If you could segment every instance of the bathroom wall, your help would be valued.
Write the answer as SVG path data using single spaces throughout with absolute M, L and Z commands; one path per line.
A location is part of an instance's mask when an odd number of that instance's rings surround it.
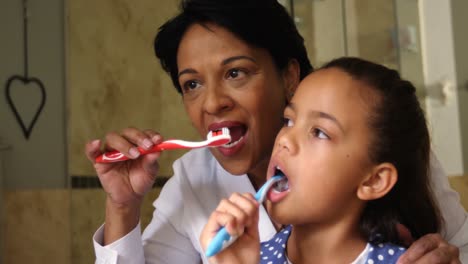
M 309 58 L 314 67 L 318 68 L 329 60 L 346 54 L 345 32 L 343 26 L 344 22 L 342 0 L 317 1 L 295 0 L 294 4 L 295 22 L 300 33 L 304 38 Z
M 455 63 L 457 71 L 457 85 L 459 110 L 461 127 L 463 159 L 463 164 L 465 175 L 468 171 L 468 51 L 466 47 L 468 47 L 468 34 L 466 34 L 466 18 L 468 10 L 468 1 L 462 0 L 451 0 L 452 6 L 451 10 L 452 16 L 452 21 L 454 36 Z
M 24 74 L 22 19 L 22 1 L 7 0 L 0 3 L 0 32 L 2 37 L 0 53 L 0 79 L 2 89 L 0 107 L 1 182 L 0 263 L 92 263 L 94 259 L 91 240 L 92 232 L 103 223 L 104 193 L 98 187 L 97 180 L 89 163 L 84 157 L 83 148 L 86 140 L 104 137 L 104 131 L 117 130 L 130 125 L 158 129 L 165 135 L 193 139 L 197 136 L 189 129 L 180 129 L 179 125 L 185 122 L 185 127 L 190 127 L 185 116 L 181 116 L 180 97 L 175 93 L 169 80 L 161 70 L 152 52 L 152 39 L 159 25 L 176 10 L 176 1 L 141 1 L 136 5 L 126 1 L 69 1 L 65 3 L 59 0 L 28 1 L 29 36 L 29 75 L 41 79 L 47 93 L 46 104 L 29 138 L 25 139 L 3 95 L 5 81 L 13 74 Z M 23 87 L 20 82 L 11 87 L 18 107 L 26 122 L 31 121 L 41 95 L 35 85 Z M 156 186 L 148 196 L 142 213 L 142 224 L 146 225 L 151 216 L 152 208 L 151 203 L 160 191 Z M 173 152 L 163 156 L 164 161 L 182 153 Z M 163 166 L 162 175 L 170 176 L 170 166 Z M 165 180 L 158 180 L 158 185 L 162 185 Z
M 459 92 L 457 80 L 457 71 L 456 58 L 460 56 L 461 61 L 465 52 L 458 54 L 454 47 L 458 46 L 458 41 L 459 37 L 455 37 L 451 1 L 427 0 L 420 2 L 420 15 L 422 52 L 424 71 L 424 83 L 427 94 L 426 99 L 426 107 L 429 123 L 431 130 L 432 146 L 434 151 L 449 175 L 461 175 L 464 173 L 463 162 L 462 128 L 461 123 L 462 117 L 459 111 L 459 103 L 463 104 L 464 102 L 459 101 Z M 467 24 L 457 19 L 461 24 L 456 27 L 463 27 Z M 458 11 L 466 15 L 466 10 Z M 459 32 L 457 34 L 467 34 Z
M 159 131 L 165 137 L 178 137 L 188 139 L 198 139 L 187 120 L 181 100 L 166 73 L 162 71 L 153 51 L 153 39 L 160 25 L 177 11 L 177 1 L 166 0 L 154 1 L 116 1 L 106 0 L 97 2 L 89 0 L 69 1 L 67 9 L 67 85 L 69 89 L 69 153 L 69 173 L 73 176 L 81 176 L 94 175 L 94 171 L 83 153 L 83 147 L 86 141 L 103 137 L 107 131 L 118 131 L 131 125 L 142 129 L 149 128 Z M 179 156 L 181 152 L 168 152 L 163 154 L 161 164 L 161 175 L 171 175 L 171 162 L 165 162 Z
M 11 0 L 0 1 L 0 153 L 0 182 L 0 211 L 0 241 L 0 263 L 14 264 L 19 263 L 70 263 L 70 236 L 69 199 L 70 193 L 68 189 L 66 143 L 64 67 L 64 23 L 63 2 L 59 0 L 26 1 L 28 13 L 28 47 L 26 53 L 23 48 L 24 43 L 23 26 L 23 1 Z M 24 77 L 35 78 L 43 84 L 46 94 L 44 107 L 31 131 L 29 138 L 25 137 L 6 98 L 7 80 L 14 75 Z M 19 78 L 10 83 L 9 90 L 13 103 L 26 127 L 30 125 L 42 99 L 38 82 L 22 83 Z M 25 61 L 25 54 L 28 54 L 27 67 Z
M 69 173 L 73 188 L 71 195 L 71 255 L 72 263 L 93 263 L 94 255 L 91 240 L 94 231 L 104 222 L 105 194 L 99 187 L 99 183 L 91 164 L 84 155 L 84 146 L 87 140 L 103 139 L 107 131 L 119 131 L 125 127 L 132 126 L 157 130 L 165 137 L 189 139 L 199 139 L 186 117 L 180 96 L 173 87 L 171 80 L 161 68 L 153 52 L 153 39 L 160 25 L 176 12 L 178 1 L 169 0 L 145 1 L 101 0 L 67 1 L 66 12 L 66 39 L 68 103 L 68 114 L 69 142 L 68 155 Z M 145 199 L 142 211 L 142 225 L 146 226 L 150 219 L 154 209 L 152 203 L 157 196 L 165 178 L 172 174 L 171 162 L 185 152 L 183 150 L 162 153 L 160 175 L 155 187 Z
M 8 189 L 64 188 L 67 186 L 66 167 L 67 163 L 65 137 L 66 133 L 65 118 L 65 108 L 63 20 L 63 4 L 62 0 L 26 1 L 28 9 L 28 49 L 26 53 L 23 49 L 24 40 L 23 33 L 23 1 L 5 0 L 0 3 L 0 32 L 1 36 L 0 63 L 0 87 L 1 91 L 0 108 L 1 127 L 0 132 L 0 143 L 11 147 L 4 154 L 5 167 L 4 186 Z M 9 91 L 13 104 L 27 128 L 31 123 L 40 106 L 41 98 L 45 99 L 44 107 L 40 113 L 28 139 L 24 136 L 19 123 L 15 118 L 11 106 L 6 102 L 7 80 L 15 74 L 26 78 L 24 56 L 28 55 L 28 70 L 29 84 L 24 84 L 18 79 L 10 83 Z M 39 84 L 31 78 L 35 78 L 43 84 L 45 91 L 45 97 L 41 96 Z

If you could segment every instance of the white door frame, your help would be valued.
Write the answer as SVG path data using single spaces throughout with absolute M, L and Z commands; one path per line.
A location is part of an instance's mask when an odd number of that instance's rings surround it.
M 463 162 L 459 106 L 455 60 L 454 43 L 452 22 L 451 1 L 429 0 L 419 0 L 419 12 L 421 33 L 422 58 L 424 77 L 426 92 L 425 104 L 426 102 L 427 116 L 430 124 L 429 128 L 432 136 L 432 145 L 437 157 L 441 162 L 448 175 L 463 175 Z

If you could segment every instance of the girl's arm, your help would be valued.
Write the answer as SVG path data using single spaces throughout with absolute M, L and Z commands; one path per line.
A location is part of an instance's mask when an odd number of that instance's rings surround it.
M 208 245 L 221 227 L 226 227 L 227 232 L 232 236 L 238 236 L 238 238 L 233 244 L 209 259 L 210 263 L 224 264 L 237 263 L 250 263 L 255 264 L 259 263 L 260 254 L 260 245 L 258 228 L 259 214 L 259 205 L 252 194 L 243 194 L 233 193 L 229 199 L 223 199 L 215 210 L 211 215 L 201 234 L 200 239 L 201 245 L 205 251 Z

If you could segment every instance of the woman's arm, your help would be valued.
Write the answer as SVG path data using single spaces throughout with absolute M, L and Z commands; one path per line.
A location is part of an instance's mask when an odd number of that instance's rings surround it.
M 181 184 L 179 180 L 180 175 L 176 174 L 165 184 L 158 198 L 155 203 L 161 205 L 161 208 L 154 211 L 152 220 L 145 229 L 142 236 L 139 223 L 130 233 L 124 235 L 123 237 L 105 246 L 102 243 L 104 226 L 97 231 L 94 237 L 94 245 L 96 256 L 96 263 L 129 264 L 141 264 L 146 263 L 150 264 L 177 263 L 197 264 L 201 263 L 201 259 L 197 251 L 194 247 L 190 239 L 185 233 L 183 222 L 183 215 L 184 197 Z

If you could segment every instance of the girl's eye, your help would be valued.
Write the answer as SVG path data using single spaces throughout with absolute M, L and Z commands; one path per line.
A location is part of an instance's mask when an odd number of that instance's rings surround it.
M 314 128 L 313 131 L 314 136 L 320 139 L 330 139 L 330 137 L 320 129 L 316 128 Z
M 195 89 L 199 87 L 200 86 L 199 82 L 198 82 L 194 80 L 190 80 L 184 83 L 182 89 L 183 87 L 183 92 L 185 93 Z
M 284 117 L 283 120 L 283 126 L 285 127 L 289 127 L 293 126 L 293 121 L 291 119 Z

